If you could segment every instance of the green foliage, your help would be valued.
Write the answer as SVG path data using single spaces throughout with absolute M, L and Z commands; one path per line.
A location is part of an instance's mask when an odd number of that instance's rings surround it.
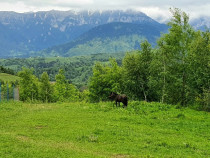
M 151 45 L 145 40 L 141 45 L 141 50 L 133 53 L 128 54 L 124 57 L 122 66 L 118 68 L 121 72 L 121 79 L 112 80 L 112 78 L 107 77 L 109 73 L 109 66 L 103 66 L 98 63 L 93 71 L 93 78 L 91 78 L 90 91 L 90 95 L 94 94 L 97 101 L 99 101 L 98 96 L 102 96 L 113 90 L 120 92 L 126 93 L 130 99 L 150 101 L 160 101 L 164 103 L 177 104 L 184 106 L 195 104 L 199 104 L 199 108 L 208 111 L 210 110 L 209 100 L 210 86 L 210 63 L 209 65 L 210 57 L 210 35 L 209 31 L 203 32 L 193 30 L 188 22 L 189 18 L 185 12 L 175 8 L 171 10 L 173 17 L 168 24 L 170 26 L 169 33 L 162 35 L 158 42 L 158 47 L 152 50 Z M 119 85 L 117 91 L 111 87 L 115 85 Z M 115 81 L 112 83 L 108 82 L 110 81 Z
M 162 93 L 162 102 L 167 102 L 171 103 L 176 104 L 180 102 L 183 106 L 186 105 L 187 89 L 187 76 L 188 78 L 187 65 L 188 65 L 187 60 L 189 54 L 189 50 L 191 42 L 194 40 L 194 31 L 191 27 L 188 22 L 189 18 L 186 14 L 186 13 L 176 8 L 175 9 L 171 10 L 173 17 L 169 23 L 167 24 L 170 26 L 169 33 L 164 35 L 159 39 L 158 44 L 159 50 L 162 57 L 161 65 L 160 66 L 162 67 L 163 83 L 162 88 L 163 86 Z M 171 82 L 173 82 L 176 84 L 171 84 Z
M 48 102 L 65 101 L 78 101 L 80 93 L 74 85 L 70 84 L 69 84 L 64 75 L 64 70 L 61 69 L 57 75 L 56 76 L 56 81 L 54 85 L 49 81 L 49 77 L 47 73 L 48 72 L 44 72 L 41 77 L 39 81 L 33 74 L 33 69 L 29 69 L 23 68 L 23 70 L 18 73 L 21 79 L 20 82 L 20 100 L 25 101 L 35 102 L 36 101 Z
M 115 59 L 110 59 L 110 65 L 103 65 L 100 63 L 96 63 L 93 69 L 93 75 L 90 79 L 89 88 L 90 94 L 90 98 L 95 101 L 106 100 L 108 99 L 108 96 L 112 90 L 116 92 L 120 91 L 120 87 L 122 86 L 122 82 L 121 77 L 122 73 L 121 69 L 118 65 Z
M 44 102 L 50 102 L 52 101 L 53 89 L 53 88 L 50 83 L 48 74 L 46 73 L 48 72 L 44 72 L 41 77 L 40 82 L 40 93 L 39 91 L 40 95 L 40 99 Z
M 66 87 L 68 83 L 66 79 L 64 74 L 64 70 L 60 69 L 58 74 L 57 74 L 55 78 L 56 78 L 56 82 L 54 88 L 55 90 L 54 95 L 56 98 L 56 100 L 63 101 L 64 101 L 64 97 L 65 99 L 67 95 L 67 89 Z
M 34 69 L 33 71 L 33 69 L 23 68 L 23 70 L 18 73 L 18 75 L 21 79 L 20 80 L 19 87 L 20 85 L 20 100 L 25 101 L 30 100 L 32 101 L 40 99 L 39 98 L 38 87 L 39 81 L 38 83 L 38 78 L 36 78 L 33 74 Z
M 96 104 L 90 103 L 79 103 L 39 104 L 32 104 L 17 102 L 0 103 L 0 153 L 1 157 L 31 157 L 35 158 L 46 157 L 58 157 L 62 158 L 69 157 L 79 158 L 84 157 L 132 157 L 136 158 L 143 157 L 209 157 L 210 153 L 209 148 L 209 136 L 210 114 L 207 112 L 192 110 L 188 108 L 177 109 L 173 106 L 159 103 L 136 102 L 129 102 L 129 106 L 125 109 L 119 108 L 113 108 L 113 104 L 108 102 L 100 102 Z
M 57 74 L 55 78 L 56 78 L 56 81 L 54 87 L 54 94 L 53 94 L 56 101 L 75 101 L 79 99 L 79 92 L 76 87 L 72 84 L 69 84 L 67 80 L 66 79 L 64 72 L 64 70 L 62 69 L 60 69 L 58 74 Z
M 88 56 L 68 57 L 63 57 L 41 58 L 26 58 L 22 59 L 17 58 L 9 59 L 0 59 L 0 63 L 5 66 L 4 67 L 13 69 L 17 72 L 22 70 L 22 67 L 34 68 L 34 74 L 38 77 L 40 78 L 43 72 L 47 72 L 49 75 L 49 80 L 51 81 L 55 81 L 55 77 L 58 73 L 60 68 L 61 69 L 65 70 L 65 75 L 66 79 L 70 81 L 73 84 L 80 88 L 86 87 L 88 82 L 89 77 L 92 75 L 92 68 L 97 60 L 103 63 L 107 63 L 109 60 L 109 58 L 115 58 L 118 64 L 121 64 L 122 58 L 124 57 L 125 53 L 117 53 L 115 54 L 97 54 Z
M 145 41 L 141 43 L 141 48 L 142 50 L 134 54 L 127 54 L 124 59 L 123 62 L 123 67 L 124 77 L 123 79 L 125 83 L 122 85 L 126 85 L 123 90 L 135 98 L 139 100 L 145 99 L 143 100 L 147 101 L 148 99 L 151 100 L 152 96 L 150 95 L 149 97 L 150 91 L 149 84 L 150 70 L 150 66 L 153 56 L 151 46 L 148 42 L 149 41 Z
M 197 103 L 200 103 L 206 107 L 202 109 L 205 109 L 209 111 L 210 111 L 210 103 L 208 97 L 209 99 L 210 91 L 210 63 L 209 65 L 210 57 L 210 33 L 209 31 L 203 32 L 197 31 L 195 37 L 196 35 L 196 40 L 193 41 L 190 48 L 189 56 L 188 60 L 189 66 L 188 65 L 189 77 L 189 87 L 191 91 L 189 92 L 188 96 L 190 100 L 196 100 Z

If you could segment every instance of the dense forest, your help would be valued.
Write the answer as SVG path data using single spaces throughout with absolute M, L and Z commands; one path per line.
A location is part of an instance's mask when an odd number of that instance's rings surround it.
M 45 59 L 39 59 L 39 63 L 42 60 L 41 65 L 37 64 L 33 65 L 29 60 L 22 59 L 35 69 L 28 69 L 24 68 L 17 74 L 22 78 L 19 83 L 20 91 L 20 99 L 24 101 L 31 100 L 40 100 L 44 102 L 67 101 L 81 100 L 92 101 L 104 101 L 108 99 L 107 97 L 111 91 L 127 94 L 130 100 L 140 100 L 161 102 L 171 104 L 177 104 L 181 106 L 197 106 L 198 109 L 203 110 L 210 111 L 210 34 L 209 30 L 203 31 L 195 31 L 189 24 L 189 18 L 187 14 L 178 9 L 171 10 L 173 16 L 169 24 L 169 32 L 163 35 L 158 39 L 156 48 L 152 48 L 151 44 L 146 40 L 140 44 L 141 49 L 135 52 L 126 54 L 122 59 L 116 57 L 104 61 L 95 63 L 92 70 L 93 61 L 86 63 L 87 59 L 81 60 L 74 65 L 70 62 L 63 62 L 62 67 L 59 60 L 54 64 L 50 62 L 46 63 Z M 83 82 L 89 87 L 82 92 L 80 92 L 73 82 L 72 84 L 71 78 L 77 76 L 74 72 L 83 74 Z M 50 83 L 50 80 L 55 80 L 54 84 Z M 72 73 L 64 74 L 69 71 Z M 80 80 L 78 83 L 83 84 Z M 8 63 L 3 66 L 8 66 Z

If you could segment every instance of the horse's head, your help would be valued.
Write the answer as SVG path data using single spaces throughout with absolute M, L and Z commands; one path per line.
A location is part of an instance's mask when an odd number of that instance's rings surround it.
M 109 96 L 107 97 L 113 100 L 114 99 L 115 99 L 118 94 L 114 92 L 111 92 Z

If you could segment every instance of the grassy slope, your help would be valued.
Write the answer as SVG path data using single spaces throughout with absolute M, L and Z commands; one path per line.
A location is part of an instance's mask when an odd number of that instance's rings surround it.
M 19 77 L 12 75 L 4 73 L 0 73 L 0 80 L 4 81 L 5 82 L 9 82 L 14 81 L 14 82 L 20 79 L 19 78 Z
M 140 44 L 145 38 L 141 36 L 137 35 L 132 35 L 128 36 L 122 36 L 118 38 L 111 39 L 109 38 L 103 39 L 99 39 L 97 38 L 82 44 L 75 46 L 77 47 L 72 48 L 64 55 L 69 56 L 87 55 L 94 54 L 109 53 L 113 54 L 121 52 L 125 52 L 132 51 L 139 49 L 139 48 L 135 48 L 137 43 L 137 46 L 140 47 Z
M 157 103 L 132 102 L 127 109 L 119 108 L 113 108 L 111 103 L 102 103 L 97 104 L 79 103 L 39 104 L 5 103 L 0 103 L 0 157 L 121 157 L 198 157 L 206 157 L 210 156 L 210 146 L 209 142 L 210 134 L 209 130 L 210 124 L 210 117 L 209 113 L 196 111 L 188 109 L 175 109 L 174 107 Z

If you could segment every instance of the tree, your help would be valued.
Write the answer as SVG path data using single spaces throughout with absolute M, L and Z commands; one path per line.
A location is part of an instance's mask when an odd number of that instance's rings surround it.
M 143 95 L 142 94 L 141 86 L 140 81 L 141 69 L 139 68 L 140 54 L 135 52 L 136 53 L 127 53 L 123 60 L 123 80 L 125 92 L 129 97 L 129 98 L 141 100 Z
M 93 69 L 93 75 L 90 79 L 89 86 L 90 97 L 92 101 L 108 100 L 108 95 L 109 95 L 111 91 L 120 92 L 121 92 L 121 88 L 122 84 L 121 79 L 122 74 L 121 73 L 121 69 L 118 65 L 115 59 L 110 59 L 109 65 L 102 65 L 100 62 L 96 63 Z
M 33 74 L 33 69 L 23 68 L 23 70 L 18 73 L 19 77 L 21 77 L 20 84 L 20 100 L 24 101 L 28 100 L 35 101 L 33 100 L 37 100 L 39 99 L 38 90 L 38 78 L 36 78 Z
M 173 17 L 169 23 L 167 24 L 170 26 L 169 33 L 164 35 L 159 39 L 158 44 L 159 49 L 161 57 L 162 75 L 163 84 L 162 87 L 162 101 L 165 102 L 173 103 L 175 104 L 181 102 L 182 106 L 186 105 L 187 83 L 188 76 L 187 72 L 187 59 L 189 52 L 189 47 L 194 38 L 194 31 L 188 22 L 189 22 L 189 18 L 186 13 L 176 8 L 174 9 L 170 9 L 171 13 L 172 13 Z
M 75 85 L 71 84 L 67 84 L 66 91 L 66 100 L 71 101 L 78 101 L 79 99 L 79 91 L 76 87 Z
M 43 102 L 50 102 L 52 99 L 52 92 L 53 94 L 51 83 L 50 85 L 49 77 L 47 73 L 48 72 L 43 72 L 43 73 L 40 80 L 40 97 Z
M 134 96 L 134 98 L 139 100 L 143 100 L 147 101 L 150 89 L 149 85 L 150 73 L 150 65 L 153 59 L 152 56 L 152 49 L 150 44 L 146 39 L 145 41 L 141 43 L 141 50 L 136 52 L 136 53 L 126 55 L 123 61 L 123 72 L 125 73 L 124 78 L 124 84 L 126 87 L 126 92 L 132 96 Z M 152 97 L 149 97 L 149 101 L 151 98 Z
M 68 83 L 66 79 L 64 74 L 64 70 L 62 69 L 60 69 L 58 74 L 55 76 L 56 82 L 54 88 L 54 96 L 56 100 L 60 101 L 64 101 L 66 97 L 67 91 L 67 83 Z
M 67 79 L 66 78 L 64 74 L 64 70 L 62 69 L 60 69 L 58 74 L 55 76 L 56 80 L 56 82 L 54 88 L 54 97 L 56 101 L 75 101 L 79 99 L 79 92 L 77 88 L 72 84 L 69 84 Z
M 191 103 L 196 102 L 203 105 L 202 109 L 205 110 L 210 111 L 210 100 L 209 102 L 210 96 L 210 32 L 207 30 L 208 31 L 204 32 L 197 31 L 195 40 L 191 43 L 190 48 L 188 60 L 189 66 L 188 65 L 189 75 L 189 86 L 190 90 L 188 96 L 191 102 Z
M 143 49 L 139 52 L 141 53 L 140 56 L 140 64 L 139 62 L 140 66 L 141 72 L 140 82 L 142 91 L 144 95 L 144 100 L 147 101 L 150 89 L 149 83 L 150 75 L 150 66 L 153 59 L 151 44 L 146 40 L 145 41 L 141 43 L 141 49 Z

